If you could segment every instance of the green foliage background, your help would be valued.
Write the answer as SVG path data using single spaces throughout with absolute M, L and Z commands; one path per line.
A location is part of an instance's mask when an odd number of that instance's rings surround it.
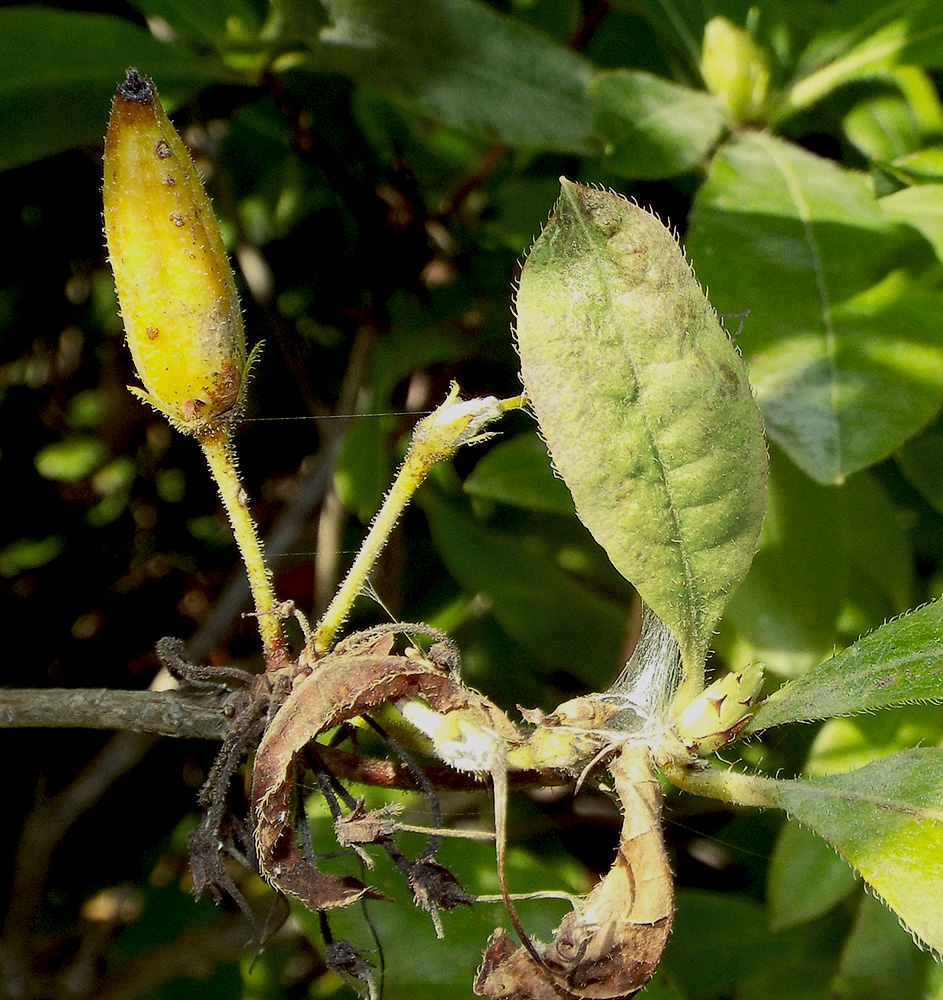
M 307 609 L 329 592 L 389 481 L 413 417 L 441 400 L 454 377 L 468 393 L 510 395 L 520 389 L 509 327 L 514 270 L 548 214 L 562 174 L 625 192 L 675 227 L 748 363 L 771 443 L 770 507 L 754 569 L 732 599 L 716 642 L 716 662 L 733 666 L 763 658 L 776 678 L 793 677 L 887 620 L 940 595 L 943 554 L 943 268 L 943 22 L 932 0 L 808 2 L 477 0 L 143 0 L 71 10 L 27 5 L 0 9 L 0 207 L 8 255 L 0 282 L 0 463 L 8 496 L 0 556 L 6 648 L 1 682 L 10 686 L 145 687 L 158 670 L 152 646 L 163 634 L 194 638 L 194 655 L 226 663 L 256 658 L 252 623 L 212 611 L 234 571 L 234 550 L 197 449 L 126 394 L 132 377 L 100 234 L 100 155 L 110 96 L 129 64 L 152 76 L 201 162 L 238 269 L 250 338 L 267 341 L 239 442 L 243 472 L 264 532 L 287 510 L 299 528 L 273 549 L 278 593 Z M 435 475 L 387 552 L 374 586 L 394 615 L 447 627 L 462 646 L 466 679 L 505 705 L 554 707 L 563 696 L 602 687 L 618 672 L 630 627 L 631 591 L 576 521 L 525 416 L 494 442 Z M 63 831 L 28 919 L 6 925 L 32 996 L 58 995 L 69 976 L 75 997 L 350 996 L 349 989 L 323 970 L 315 925 L 305 916 L 251 968 L 233 917 L 187 898 L 183 842 L 214 747 L 161 742 Z M 667 832 L 680 888 L 677 924 L 651 997 L 903 998 L 943 996 L 941 972 L 821 843 L 772 814 L 724 811 L 689 797 L 670 798 Z M 931 704 L 806 727 L 783 727 L 742 753 L 769 774 L 833 775 L 907 746 L 943 743 L 943 708 Z M 619 818 L 601 798 L 585 806 L 521 800 L 512 818 L 517 886 L 585 885 L 608 865 Z M 410 903 L 377 917 L 390 969 L 386 997 L 469 996 L 472 972 L 497 912 L 446 922 L 447 940 L 406 951 L 420 918 Z M 30 860 L 20 824 L 69 783 L 105 741 L 90 733 L 7 731 L 5 857 Z M 456 867 L 475 886 L 488 884 L 490 860 L 479 848 L 457 851 Z M 734 26 L 704 61 L 704 27 L 718 15 Z M 738 87 L 750 70 L 769 74 L 766 91 L 746 100 Z M 304 507 L 330 479 L 341 502 Z M 364 600 L 357 625 L 385 615 Z M 533 913 L 537 930 L 560 917 Z

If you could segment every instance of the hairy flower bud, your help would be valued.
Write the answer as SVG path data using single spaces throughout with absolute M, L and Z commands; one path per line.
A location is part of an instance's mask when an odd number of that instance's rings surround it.
M 200 436 L 236 417 L 242 401 L 247 364 L 244 331 L 233 275 L 220 235 L 219 226 L 192 159 L 160 105 L 153 82 L 132 68 L 115 94 L 106 138 L 104 164 L 104 214 L 106 238 L 129 348 L 145 390 L 131 389 L 165 415 L 180 430 Z

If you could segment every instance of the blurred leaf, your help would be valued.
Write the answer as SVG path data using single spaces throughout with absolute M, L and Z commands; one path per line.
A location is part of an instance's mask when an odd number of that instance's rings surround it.
M 367 83 L 436 119 L 498 143 L 575 154 L 592 153 L 596 146 L 591 123 L 591 106 L 584 92 L 593 72 L 590 62 L 510 17 L 504 16 L 477 0 L 414 0 L 406 6 L 393 0 L 321 0 L 327 20 L 312 18 L 308 0 L 277 0 L 290 29 L 298 33 L 310 49 L 312 66 L 322 72 L 340 73 L 359 83 Z
M 925 959 L 893 913 L 872 897 L 864 893 L 860 899 L 856 921 L 844 945 L 838 970 L 832 983 L 829 995 L 834 1000 L 898 1000 L 902 998 L 924 996 Z
M 752 561 L 765 507 L 766 449 L 762 428 L 743 364 L 671 234 L 655 217 L 617 195 L 563 181 L 563 189 L 550 220 L 527 257 L 517 294 L 517 336 L 524 384 L 556 467 L 572 493 L 579 516 L 619 570 L 677 637 L 690 684 L 698 689 L 706 652 L 731 588 L 745 575 Z
M 787 682 L 761 704 L 745 728 L 747 734 L 790 722 L 816 720 L 916 702 L 943 702 L 943 644 L 940 639 L 943 628 L 943 602 L 934 602 L 885 625 L 803 675 Z
M 938 291 L 924 289 L 905 273 L 892 269 L 909 236 L 887 217 L 861 177 L 769 134 L 745 134 L 725 146 L 696 197 L 688 235 L 688 249 L 720 312 L 752 311 L 737 343 L 750 363 L 751 377 L 769 434 L 805 472 L 821 483 L 841 482 L 850 474 L 885 457 L 928 421 L 943 400 L 943 302 Z M 911 246 L 909 259 L 914 268 L 923 255 L 917 245 Z
M 305 219 L 314 212 L 334 203 L 335 197 L 316 170 L 301 160 L 291 147 L 290 138 L 284 131 L 284 116 L 273 100 L 267 98 L 235 110 L 220 153 L 237 172 L 232 178 L 233 192 L 238 201 L 239 216 L 247 241 L 261 247 L 273 240 L 285 238 Z
M 845 857 L 923 943 L 939 952 L 943 946 L 943 913 L 938 902 L 943 889 L 943 750 L 923 748 L 890 755 L 855 771 L 817 779 L 763 782 L 780 807 L 822 837 Z
M 524 508 L 569 516 L 575 515 L 572 497 L 564 482 L 553 474 L 546 446 L 535 433 L 526 433 L 495 445 L 478 463 L 464 481 L 463 488 L 470 495 Z
M 826 18 L 800 58 L 798 79 L 789 92 L 788 105 L 793 109 L 805 108 L 836 88 L 855 80 L 880 77 L 902 64 L 933 68 L 943 67 L 943 26 L 935 0 L 908 0 L 904 4 L 893 0 L 841 0 L 832 5 Z
M 390 431 L 389 421 L 377 415 L 360 414 L 347 430 L 336 464 L 334 482 L 339 497 L 346 508 L 354 513 L 362 523 L 367 523 L 380 507 L 384 492 L 388 486 L 393 472 L 393 461 L 386 444 Z
M 884 600 L 885 610 L 881 619 L 910 610 L 913 606 L 914 572 L 912 547 L 902 526 L 900 514 L 875 476 L 869 472 L 860 472 L 847 481 L 837 492 L 840 505 L 839 524 L 852 569 L 856 571 L 857 578 L 848 580 L 851 598 L 862 596 L 861 581 L 866 581 Z
M 938 511 L 943 513 L 943 430 L 934 428 L 905 443 L 895 456 L 899 466 L 909 482 L 917 489 L 924 499 Z
M 594 690 L 602 690 L 619 670 L 628 610 L 590 591 L 558 566 L 525 532 L 503 533 L 477 521 L 453 502 L 427 489 L 416 498 L 428 518 L 436 548 L 451 574 L 469 594 L 485 594 L 495 617 L 509 634 L 545 663 L 567 670 Z
M 690 1000 L 719 1000 L 735 996 L 799 998 L 810 994 L 782 987 L 792 971 L 806 968 L 832 932 L 832 928 L 803 928 L 776 934 L 770 930 L 765 910 L 753 900 L 727 893 L 713 893 L 680 889 L 677 893 L 677 908 L 672 934 L 666 949 L 662 967 L 677 984 L 683 995 Z M 776 971 L 776 993 L 756 991 L 751 994 L 744 993 L 744 985 L 767 969 Z
M 597 131 L 605 141 L 605 166 L 616 174 L 634 178 L 664 178 L 690 171 L 703 161 L 720 138 L 725 125 L 723 113 L 716 99 L 711 94 L 680 86 L 647 73 L 625 70 L 617 70 L 597 75 L 590 84 L 588 94 L 594 101 L 593 121 Z
M 909 224 L 920 232 L 933 247 L 939 260 L 943 262 L 943 183 L 923 183 L 907 187 L 881 198 L 880 205 L 890 218 Z M 943 156 L 939 166 L 943 172 Z
M 881 757 L 916 746 L 938 746 L 943 740 L 943 704 L 926 705 L 903 705 L 890 710 L 848 718 L 835 718 L 827 720 L 817 734 L 806 761 L 805 773 L 812 777 L 843 773 L 868 764 Z
M 220 47 L 227 41 L 244 41 L 258 33 L 261 26 L 260 11 L 250 0 L 131 0 L 132 5 L 148 17 L 160 17 L 177 33 L 185 37 L 207 40 Z
M 173 105 L 208 84 L 227 77 L 226 69 L 205 61 L 184 49 L 160 42 L 141 28 L 110 16 L 51 9 L 37 5 L 0 9 L 0 119 L 3 123 L 3 141 L 0 145 L 0 170 L 16 166 L 83 144 L 100 145 L 104 132 L 113 93 L 131 64 L 154 79 L 164 99 Z
M 937 182 L 943 180 L 943 146 L 938 144 L 929 146 L 896 160 L 889 166 L 897 176 L 901 178 L 905 183 L 914 183 Z
M 86 478 L 104 462 L 107 456 L 107 446 L 98 438 L 74 436 L 45 446 L 35 455 L 35 466 L 40 475 L 47 479 L 66 482 L 75 482 Z
M 813 483 L 779 451 L 771 447 L 767 512 L 751 571 L 729 599 L 725 618 L 751 646 L 749 659 L 761 659 L 778 672 L 793 674 L 817 662 L 833 648 L 837 630 L 837 622 L 847 589 L 848 563 L 841 527 L 842 507 L 838 490 Z
M 51 535 L 41 539 L 22 538 L 0 550 L 0 575 L 9 578 L 15 576 L 24 571 L 39 568 L 54 559 L 62 552 L 65 542 L 61 536 Z
M 843 128 L 849 140 L 869 159 L 880 161 L 891 161 L 914 151 L 920 144 L 922 133 L 909 104 L 899 93 L 882 93 L 870 96 L 857 103 L 843 118 Z
M 850 894 L 859 883 L 854 871 L 825 841 L 797 823 L 789 821 L 783 825 L 771 858 L 768 876 L 767 893 L 771 927 L 775 932 L 817 919 Z

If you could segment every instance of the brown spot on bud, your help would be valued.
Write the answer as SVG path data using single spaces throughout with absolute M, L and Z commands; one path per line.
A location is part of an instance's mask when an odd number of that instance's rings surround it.
M 155 154 L 158 159 L 165 159 L 171 157 L 172 153 L 170 146 L 164 139 L 159 139 L 155 145 Z
M 156 339 L 159 335 L 159 329 L 155 327 L 148 327 L 146 330 L 146 337 L 152 341 Z
M 175 186 L 175 178 L 171 175 L 166 175 L 165 182 L 166 186 L 171 187 Z
M 197 399 L 191 399 L 184 402 L 183 406 L 183 410 L 185 417 L 191 420 L 195 420 L 199 418 L 203 409 L 205 408 L 206 404 L 203 400 Z
M 241 383 L 241 370 L 234 362 L 227 362 L 219 373 L 214 373 L 213 385 L 208 392 L 209 398 L 215 410 L 219 412 L 224 412 L 235 406 L 239 399 Z
M 172 212 L 169 217 L 176 227 L 183 227 L 185 223 L 182 213 L 178 212 Z

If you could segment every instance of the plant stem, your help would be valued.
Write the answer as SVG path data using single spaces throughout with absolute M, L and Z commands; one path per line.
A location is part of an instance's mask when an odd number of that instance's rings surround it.
M 729 803 L 763 808 L 780 807 L 776 790 L 780 782 L 759 775 L 743 773 L 729 769 L 721 771 L 708 766 L 702 770 L 693 769 L 689 761 L 670 756 L 666 759 L 656 759 L 656 763 L 666 778 L 678 787 L 689 793 L 720 800 Z
M 247 506 L 246 495 L 238 476 L 230 428 L 226 425 L 221 425 L 197 438 L 204 452 L 212 475 L 216 482 L 247 573 L 266 662 L 266 669 L 276 669 L 284 665 L 287 659 L 287 650 L 280 622 L 276 612 L 278 605 L 255 526 Z
M 527 400 L 522 396 L 501 400 L 492 397 L 460 401 L 458 386 L 453 385 L 450 395 L 443 404 L 416 425 L 406 456 L 382 505 L 375 517 L 351 567 L 305 647 L 310 657 L 314 659 L 329 649 L 338 631 L 348 616 L 354 601 L 362 589 L 399 518 L 428 473 L 439 461 L 451 457 L 460 446 L 484 439 L 483 428 L 510 410 L 521 408 Z
M 374 519 L 353 563 L 317 626 L 312 638 L 314 652 L 321 654 L 329 648 L 336 634 L 348 616 L 354 601 L 359 594 L 403 511 L 436 461 L 422 461 L 424 456 L 417 456 L 415 449 L 411 447 Z

